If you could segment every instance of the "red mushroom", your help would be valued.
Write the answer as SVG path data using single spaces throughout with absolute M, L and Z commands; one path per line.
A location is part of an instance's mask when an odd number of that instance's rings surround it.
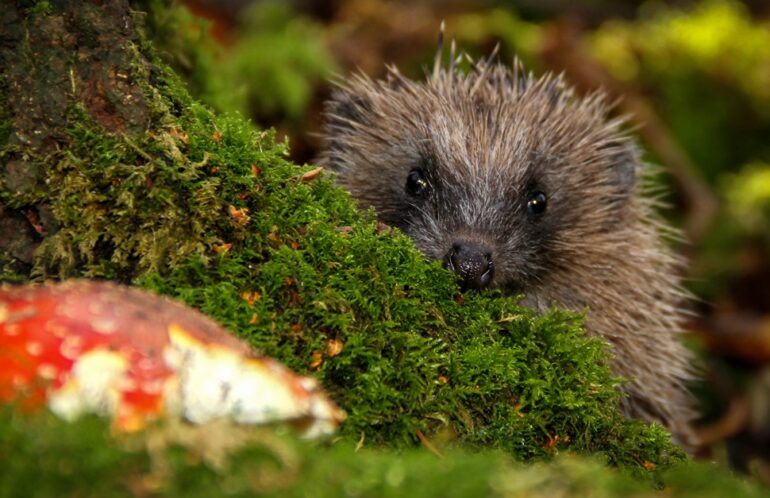
M 333 432 L 344 418 L 344 413 L 328 399 L 314 379 L 297 375 L 273 359 L 258 354 L 206 316 L 186 306 L 141 290 L 104 282 L 71 281 L 57 284 L 0 287 L 0 401 L 21 400 L 23 407 L 46 405 L 60 417 L 72 419 L 83 413 L 94 413 L 113 416 L 117 427 L 126 430 L 143 428 L 149 420 L 160 417 L 179 417 L 192 423 L 201 423 L 227 416 L 240 423 L 261 424 L 284 421 L 297 422 L 310 437 Z

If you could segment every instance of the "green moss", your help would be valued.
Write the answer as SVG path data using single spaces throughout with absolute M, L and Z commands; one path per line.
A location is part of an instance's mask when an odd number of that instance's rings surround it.
M 184 435 L 168 427 L 153 428 L 153 443 L 147 444 L 137 436 L 111 437 L 107 425 L 97 418 L 84 418 L 70 425 L 49 415 L 20 418 L 7 408 L 0 412 L 0 462 L 0 497 L 34 496 L 40 498 L 68 496 L 91 497 L 151 496 L 195 498 L 272 496 L 281 497 L 373 497 L 424 498 L 525 496 L 535 498 L 579 496 L 655 498 L 662 495 L 644 484 L 618 473 L 598 460 L 564 454 L 547 463 L 524 465 L 497 451 L 473 452 L 457 449 L 446 450 L 441 459 L 422 447 L 399 452 L 363 449 L 357 452 L 349 442 L 330 445 L 309 444 L 281 431 L 254 431 L 248 443 L 223 460 L 216 459 L 216 441 L 185 443 Z M 766 495 L 767 490 L 736 478 L 710 464 L 682 464 L 667 473 L 664 495 L 685 498 L 758 498 Z M 215 438 L 220 441 L 231 436 L 220 428 Z
M 507 299 L 493 296 L 467 296 L 463 304 L 456 303 L 453 284 L 440 268 L 424 264 L 404 237 L 378 235 L 364 228 L 341 243 L 329 237 L 334 248 L 323 248 L 317 239 L 311 252 L 282 248 L 260 266 L 231 254 L 206 269 L 200 264 L 182 265 L 166 278 L 148 276 L 142 283 L 179 297 L 210 314 L 271 355 L 282 359 L 298 371 L 308 372 L 315 352 L 324 352 L 330 339 L 343 343 L 342 353 L 325 358 L 315 374 L 349 415 L 341 435 L 351 442 L 361 438 L 370 446 L 414 447 L 418 430 L 437 445 L 503 449 L 520 460 L 543 459 L 566 449 L 582 453 L 602 453 L 606 460 L 640 475 L 657 478 L 639 466 L 648 462 L 665 469 L 684 455 L 669 444 L 665 430 L 622 419 L 618 410 L 615 380 L 603 363 L 606 355 L 597 341 L 585 338 L 576 317 L 558 311 L 541 317 Z M 250 306 L 238 294 L 254 288 L 264 297 Z M 328 254 L 326 276 L 311 260 Z M 287 277 L 302 286 L 285 285 Z M 398 281 L 413 280 L 407 289 Z
M 77 424 L 70 425 L 50 415 L 32 418 L 15 416 L 8 407 L 1 407 L 0 415 L 0 465 L 4 469 L 0 474 L 0 497 L 35 496 L 39 497 L 68 496 L 131 496 L 125 477 L 148 471 L 148 455 L 134 454 L 119 448 L 111 437 L 104 421 L 93 417 L 81 419 Z
M 49 15 L 52 11 L 52 7 L 50 1 L 36 1 L 29 9 L 30 14 L 37 16 L 44 16 Z

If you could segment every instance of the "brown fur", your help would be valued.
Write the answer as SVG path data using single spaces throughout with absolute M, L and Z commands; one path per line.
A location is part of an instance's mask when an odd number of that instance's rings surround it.
M 682 444 L 694 443 L 690 423 L 694 415 L 684 384 L 691 378 L 690 356 L 676 336 L 682 326 L 684 293 L 679 284 L 680 262 L 661 239 L 675 235 L 655 214 L 657 204 L 644 184 L 650 172 L 632 139 L 621 130 L 622 119 L 607 119 L 609 107 L 600 92 L 579 99 L 560 77 L 524 75 L 517 63 L 512 69 L 484 60 L 475 63 L 468 76 L 459 71 L 453 54 L 448 68 L 438 64 L 424 83 L 408 80 L 391 67 L 386 81 L 375 81 L 359 74 L 342 86 L 327 107 L 326 147 L 318 162 L 338 172 L 338 181 L 354 195 L 364 207 L 374 206 L 382 220 L 405 231 L 428 257 L 442 259 L 457 238 L 488 246 L 495 267 L 491 285 L 526 294 L 522 303 L 543 311 L 554 304 L 581 311 L 588 309 L 586 330 L 605 339 L 613 347 L 613 371 L 629 380 L 624 406 L 627 416 L 663 423 Z M 431 188 L 425 198 L 418 199 L 404 190 L 406 178 L 413 169 L 420 169 Z M 535 190 L 548 193 L 547 210 L 537 218 L 527 211 L 527 200 Z

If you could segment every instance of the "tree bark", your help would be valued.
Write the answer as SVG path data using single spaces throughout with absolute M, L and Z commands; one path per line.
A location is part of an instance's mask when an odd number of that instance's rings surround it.
M 12 274 L 28 274 L 32 267 L 35 251 L 44 239 L 57 231 L 57 223 L 46 200 L 52 158 L 66 150 L 71 137 L 68 131 L 73 123 L 73 111 L 84 112 L 109 133 L 132 135 L 145 132 L 150 120 L 150 112 L 140 84 L 132 76 L 135 64 L 148 64 L 137 49 L 137 32 L 128 0 L 56 0 L 48 2 L 6 1 L 0 11 L 0 157 L 0 276 Z

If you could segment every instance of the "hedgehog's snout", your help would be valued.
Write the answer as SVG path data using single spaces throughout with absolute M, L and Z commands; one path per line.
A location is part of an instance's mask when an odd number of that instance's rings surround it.
M 452 270 L 459 278 L 463 292 L 469 289 L 482 289 L 490 285 L 494 274 L 494 268 L 492 256 L 489 249 L 481 245 L 466 241 L 456 241 L 447 253 L 444 259 L 444 263 L 445 267 Z

